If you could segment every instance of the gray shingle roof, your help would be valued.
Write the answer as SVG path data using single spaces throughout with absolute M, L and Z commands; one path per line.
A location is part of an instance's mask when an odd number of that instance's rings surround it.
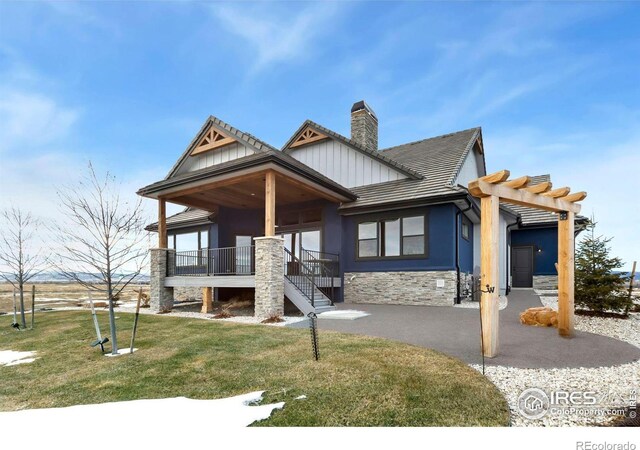
M 389 148 L 380 152 L 382 156 L 394 160 L 420 174 L 422 179 L 406 179 L 353 188 L 351 190 L 359 196 L 358 200 L 341 206 L 342 211 L 364 207 L 438 197 L 454 194 L 464 194 L 467 190 L 453 185 L 456 178 L 468 153 L 472 150 L 474 144 L 481 135 L 481 129 L 478 127 Z
M 212 217 L 212 213 L 206 211 L 193 208 L 185 208 L 187 209 L 166 218 L 167 229 L 172 229 L 207 224 L 213 222 Z M 158 223 L 156 222 L 147 226 L 145 229 L 149 231 L 157 231 L 158 227 Z

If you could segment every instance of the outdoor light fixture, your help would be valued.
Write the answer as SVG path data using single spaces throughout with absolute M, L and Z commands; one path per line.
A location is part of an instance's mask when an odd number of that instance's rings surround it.
M 541 253 L 542 252 L 542 248 L 541 247 L 537 247 L 537 253 Z

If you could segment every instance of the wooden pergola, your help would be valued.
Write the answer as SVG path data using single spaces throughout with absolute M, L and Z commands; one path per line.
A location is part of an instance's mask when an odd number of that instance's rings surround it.
M 558 213 L 558 329 L 560 336 L 571 337 L 574 330 L 574 229 L 575 214 L 580 211 L 581 205 L 577 203 L 587 197 L 587 193 L 583 191 L 570 194 L 570 187 L 564 187 L 552 190 L 552 182 L 543 182 L 529 187 L 530 177 L 526 176 L 508 181 L 510 173 L 507 169 L 470 181 L 468 186 L 470 193 L 481 200 L 481 284 L 483 291 L 481 299 L 483 347 L 483 352 L 486 357 L 495 357 L 498 351 L 499 309 L 498 291 L 499 261 L 499 201 Z

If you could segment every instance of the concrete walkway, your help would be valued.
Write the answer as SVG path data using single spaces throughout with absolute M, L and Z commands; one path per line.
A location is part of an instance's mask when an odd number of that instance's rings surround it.
M 576 331 L 575 337 L 568 339 L 559 337 L 557 329 L 526 326 L 519 323 L 519 314 L 527 308 L 541 305 L 539 298 L 531 289 L 511 291 L 508 307 L 500 312 L 499 356 L 486 360 L 486 364 L 526 368 L 597 367 L 618 365 L 640 359 L 640 349 L 634 346 L 616 339 L 594 334 Z M 323 319 L 318 321 L 320 330 L 329 330 L 380 337 L 434 349 L 469 363 L 481 364 L 479 310 L 447 307 L 348 304 L 338 303 L 337 309 L 354 309 L 369 312 L 370 316 L 354 320 L 335 320 Z M 308 326 L 306 321 L 291 326 L 300 328 Z

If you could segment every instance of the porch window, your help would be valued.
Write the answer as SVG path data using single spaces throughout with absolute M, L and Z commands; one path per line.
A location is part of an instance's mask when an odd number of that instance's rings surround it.
M 357 253 L 357 258 L 396 258 L 422 256 L 426 255 L 426 238 L 425 215 L 418 216 L 387 218 L 377 221 L 362 222 L 358 224 Z

